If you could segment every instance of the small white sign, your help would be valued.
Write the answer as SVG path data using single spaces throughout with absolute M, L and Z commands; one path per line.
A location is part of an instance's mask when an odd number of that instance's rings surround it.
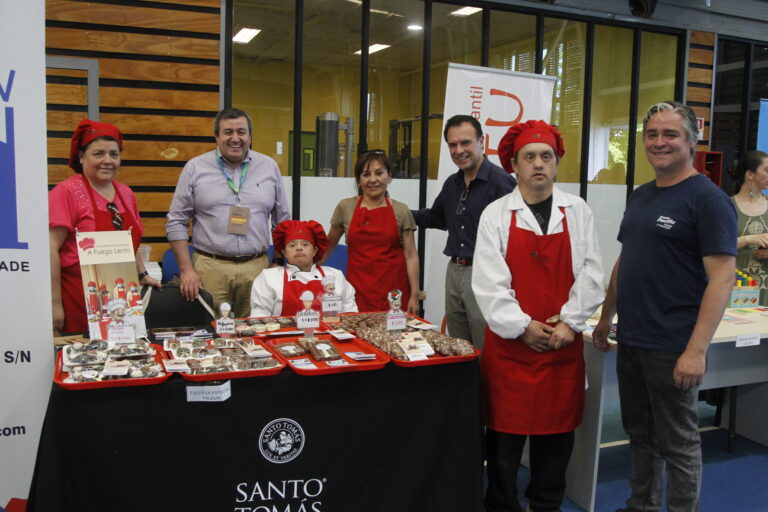
M 228 380 L 219 385 L 193 386 L 188 385 L 186 388 L 187 396 L 187 402 L 223 402 L 230 398 L 231 394 L 231 388 L 230 381 Z
M 109 358 L 105 363 L 102 373 L 103 376 L 127 376 L 130 368 L 130 361 L 126 360 L 120 361 L 116 361 Z
M 305 309 L 298 312 L 296 316 L 296 325 L 298 329 L 318 328 L 320 324 L 320 315 L 318 311 L 313 310 L 309 309 Z
M 407 325 L 413 328 L 424 330 L 438 330 L 438 326 L 414 318 L 407 320 Z
M 163 362 L 166 371 L 170 373 L 175 372 L 187 372 L 191 370 L 184 359 L 164 359 Z
M 755 333 L 753 334 L 749 334 L 737 335 L 736 340 L 735 346 L 738 347 L 755 346 L 760 344 L 760 333 Z
M 376 355 L 372 353 L 356 352 L 346 352 L 345 355 L 357 361 L 375 360 Z
M 221 317 L 216 320 L 216 333 L 220 335 L 225 334 L 235 334 L 235 323 L 233 319 L 229 318 Z
M 322 303 L 322 308 L 323 312 L 327 314 L 331 313 L 338 314 L 338 312 L 342 311 L 342 301 L 340 296 L 336 295 L 331 295 L 327 294 L 323 296 Z
M 330 367 L 351 366 L 351 363 L 345 360 L 341 359 L 337 360 L 330 360 L 326 361 L 326 364 Z
M 328 333 L 338 340 L 346 340 L 353 339 L 356 337 L 350 333 L 343 329 L 333 329 L 328 331 Z
M 295 359 L 289 361 L 291 365 L 297 368 L 304 369 L 317 369 L 317 366 L 308 358 L 302 358 L 300 359 Z
M 406 326 L 406 322 L 407 318 L 404 312 L 400 311 L 395 312 L 391 311 L 387 313 L 387 330 L 391 331 L 394 330 L 404 330 Z
M 108 326 L 107 332 L 108 334 L 108 340 L 118 344 L 132 344 L 136 342 L 135 332 L 133 326 L 124 324 L 119 325 L 113 323 Z

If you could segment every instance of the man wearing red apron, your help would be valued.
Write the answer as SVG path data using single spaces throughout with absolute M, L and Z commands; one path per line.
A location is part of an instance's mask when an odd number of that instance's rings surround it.
M 557 167 L 564 152 L 562 137 L 556 129 L 543 121 L 529 121 L 510 128 L 498 146 L 501 163 L 506 170 L 517 174 L 518 187 L 511 193 L 490 204 L 481 215 L 475 252 L 472 286 L 479 306 L 488 324 L 481 364 L 486 406 L 488 481 L 485 509 L 489 512 L 523 511 L 517 496 L 516 476 L 526 438 L 530 438 L 531 481 L 525 492 L 530 512 L 559 511 L 565 489 L 565 474 L 573 446 L 575 428 L 581 423 L 585 396 L 585 374 L 581 331 L 586 328 L 585 322 L 604 299 L 603 271 L 591 210 L 581 198 L 565 193 L 554 186 Z

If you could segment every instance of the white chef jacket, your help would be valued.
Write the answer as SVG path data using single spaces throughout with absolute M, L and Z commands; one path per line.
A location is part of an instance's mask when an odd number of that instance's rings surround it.
M 511 274 L 505 260 L 507 249 L 512 210 L 516 210 L 516 227 L 535 232 L 539 237 L 543 234 L 529 207 L 524 202 L 520 190 L 516 190 L 489 204 L 483 212 L 480 219 L 474 256 L 472 278 L 472 288 L 479 307 L 490 329 L 502 338 L 515 339 L 521 336 L 532 319 L 523 311 L 517 301 Z M 575 280 L 570 290 L 568 300 L 560 309 L 560 320 L 579 333 L 587 328 L 586 321 L 603 301 L 605 296 L 601 257 L 591 209 L 580 197 L 565 192 L 554 186 L 553 191 L 552 210 L 546 234 L 562 233 L 563 229 L 560 207 L 564 207 L 571 244 L 573 273 Z
M 322 281 L 323 277 L 317 269 L 317 265 L 313 264 L 309 272 L 303 272 L 296 266 L 286 263 L 285 267 L 277 267 L 265 269 L 254 280 L 251 293 L 251 317 L 280 316 L 283 303 L 284 268 L 288 273 L 288 280 L 298 280 L 305 284 L 312 280 L 318 280 Z M 335 280 L 335 293 L 342 298 L 342 312 L 358 312 L 355 300 L 355 289 L 346 279 L 342 272 L 335 268 L 322 266 L 325 276 L 332 276 Z

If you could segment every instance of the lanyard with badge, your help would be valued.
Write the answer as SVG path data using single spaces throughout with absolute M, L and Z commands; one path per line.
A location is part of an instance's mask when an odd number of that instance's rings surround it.
M 240 175 L 239 184 L 236 186 L 232 179 L 228 175 L 225 170 L 221 160 L 221 155 L 217 149 L 216 158 L 219 168 L 224 176 L 230 189 L 235 193 L 236 199 L 236 205 L 229 208 L 228 223 L 227 231 L 229 234 L 246 235 L 248 232 L 248 223 L 250 215 L 250 210 L 246 207 L 240 206 L 240 198 L 239 194 L 246 178 L 249 166 L 249 162 L 243 162 L 243 166 Z

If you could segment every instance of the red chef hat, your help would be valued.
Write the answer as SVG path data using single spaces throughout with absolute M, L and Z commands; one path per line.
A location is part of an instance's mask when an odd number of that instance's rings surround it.
M 82 119 L 74 131 L 71 140 L 69 162 L 69 166 L 78 173 L 82 173 L 82 168 L 78 156 L 78 152 L 90 142 L 100 137 L 110 137 L 117 141 L 119 149 L 122 150 L 123 146 L 123 138 L 122 134 L 118 128 L 112 124 L 93 121 L 86 119 Z
M 498 148 L 498 152 L 501 163 L 504 169 L 509 173 L 513 172 L 511 160 L 524 145 L 531 143 L 545 143 L 551 146 L 561 159 L 565 152 L 562 136 L 556 128 L 542 120 L 530 120 L 510 127 L 500 142 Z
M 303 239 L 308 241 L 318 249 L 314 259 L 316 261 L 322 258 L 329 244 L 327 236 L 321 224 L 313 220 L 306 221 L 290 220 L 285 220 L 276 226 L 272 234 L 275 252 L 284 253 L 284 248 L 290 241 L 298 239 Z

